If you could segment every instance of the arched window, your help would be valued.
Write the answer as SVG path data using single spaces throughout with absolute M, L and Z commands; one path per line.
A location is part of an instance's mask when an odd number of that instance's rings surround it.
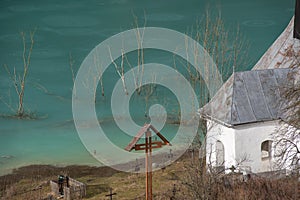
M 224 150 L 224 146 L 222 142 L 218 140 L 216 143 L 216 166 L 224 166 L 225 158 Z
M 272 140 L 267 140 L 261 143 L 261 159 L 267 159 L 271 158 L 272 154 Z

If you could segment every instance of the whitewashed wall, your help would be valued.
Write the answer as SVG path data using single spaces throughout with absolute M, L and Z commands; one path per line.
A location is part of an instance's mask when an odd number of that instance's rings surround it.
M 224 162 L 225 169 L 227 169 L 236 164 L 235 161 L 235 138 L 234 129 L 225 127 L 225 126 L 215 123 L 209 120 L 208 120 L 207 124 L 208 128 L 208 131 L 206 141 L 206 163 L 209 165 L 216 166 L 216 143 L 218 140 L 222 142 L 224 146 L 224 150 L 225 164 Z
M 246 155 L 248 161 L 242 163 L 241 165 L 255 173 L 261 172 L 272 171 L 275 167 L 273 163 L 274 161 L 273 157 L 274 155 L 274 150 L 272 147 L 272 154 L 271 159 L 261 159 L 261 145 L 263 141 L 269 140 L 273 140 L 272 133 L 273 135 L 280 122 L 278 121 L 269 121 L 267 122 L 261 122 L 243 125 L 237 126 L 235 128 L 235 132 L 236 154 L 237 161 Z M 274 142 L 273 145 L 274 147 Z
M 261 159 L 261 142 L 268 140 L 272 140 L 272 135 L 277 127 L 280 121 L 272 121 L 255 123 L 243 125 L 236 126 L 233 128 L 229 128 L 220 124 L 217 124 L 211 121 L 208 121 L 208 132 L 206 142 L 206 152 L 207 158 L 206 160 L 207 164 L 211 164 L 216 167 L 216 147 L 215 145 L 218 140 L 222 142 L 224 146 L 225 152 L 225 164 L 226 172 L 229 172 L 228 168 L 239 165 L 241 170 L 246 171 L 251 171 L 255 173 L 269 171 L 274 169 L 273 159 Z M 240 162 L 246 158 L 246 161 Z M 273 150 L 272 152 L 272 158 L 273 156 Z

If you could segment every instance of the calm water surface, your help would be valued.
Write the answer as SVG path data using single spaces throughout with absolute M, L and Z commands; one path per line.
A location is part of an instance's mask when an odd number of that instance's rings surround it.
M 16 0 L 0 0 L 0 96 L 12 106 L 16 105 L 14 90 L 9 78 L 2 65 L 6 64 L 11 68 L 22 69 L 22 43 L 19 32 L 32 30 L 36 27 L 35 43 L 27 83 L 25 98 L 26 109 L 30 110 L 42 118 L 37 120 L 20 120 L 0 118 L 0 174 L 6 173 L 13 168 L 30 164 L 53 164 L 57 165 L 82 164 L 101 165 L 89 155 L 81 143 L 76 131 L 72 120 L 71 99 L 72 78 L 69 66 L 69 54 L 71 53 L 75 62 L 74 69 L 78 69 L 85 56 L 98 44 L 109 37 L 117 33 L 134 27 L 134 16 L 137 16 L 140 27 L 146 19 L 146 25 L 173 29 L 184 33 L 199 19 L 203 18 L 205 10 L 208 6 L 212 11 L 220 10 L 226 26 L 230 33 L 233 28 L 239 26 L 244 37 L 250 44 L 249 55 L 247 64 L 243 66 L 237 66 L 237 70 L 245 70 L 250 69 L 286 26 L 293 14 L 294 0 L 255 0 L 251 1 L 235 0 L 188 0 L 184 1 L 176 0 L 153 1 L 127 0 L 92 0 L 83 2 L 78 0 L 47 0 L 43 1 L 31 0 L 26 1 Z M 109 94 L 118 77 L 115 73 L 108 73 L 107 77 L 103 79 L 106 92 L 105 98 L 100 97 L 98 115 L 100 119 L 104 119 L 103 126 L 112 141 L 121 147 L 125 146 L 131 139 L 123 135 L 110 119 Z M 139 124 L 143 124 L 144 104 L 138 101 L 130 107 Z M 172 138 L 171 130 L 176 130 L 176 126 L 168 125 L 163 131 L 168 138 Z M 0 113 L 7 114 L 12 113 L 5 104 L 0 101 Z M 158 63 L 164 59 L 154 54 Z

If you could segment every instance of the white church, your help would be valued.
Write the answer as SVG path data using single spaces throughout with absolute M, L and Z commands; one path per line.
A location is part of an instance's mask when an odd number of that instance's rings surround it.
M 299 13 L 296 17 L 292 19 L 287 27 L 257 63 L 251 71 L 239 72 L 234 73 L 224 84 L 208 104 L 203 107 L 200 111 L 201 116 L 207 120 L 206 153 L 206 159 L 207 165 L 228 172 L 232 170 L 249 173 L 256 173 L 272 171 L 276 170 L 274 155 L 274 144 L 273 139 L 277 129 L 281 125 L 282 119 L 280 112 L 280 107 L 281 89 L 287 84 L 299 84 L 300 68 L 295 57 L 295 53 L 300 56 L 300 40 L 296 38 L 293 29 L 299 28 L 300 24 Z M 300 148 L 299 142 L 298 147 Z

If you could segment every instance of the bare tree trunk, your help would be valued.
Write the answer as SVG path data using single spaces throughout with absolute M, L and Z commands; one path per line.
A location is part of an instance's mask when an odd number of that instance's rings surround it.
M 12 74 L 7 65 L 4 65 L 4 67 L 10 77 L 13 84 L 16 92 L 18 96 L 18 105 L 16 113 L 16 117 L 20 118 L 29 117 L 25 114 L 24 105 L 24 98 L 25 92 L 26 80 L 28 73 L 29 68 L 31 59 L 31 56 L 34 44 L 34 37 L 36 29 L 35 30 L 30 32 L 30 43 L 29 47 L 27 47 L 26 42 L 26 33 L 21 31 L 21 35 L 23 47 L 22 60 L 23 58 L 23 72 L 24 73 L 20 74 L 17 73 L 15 67 Z

